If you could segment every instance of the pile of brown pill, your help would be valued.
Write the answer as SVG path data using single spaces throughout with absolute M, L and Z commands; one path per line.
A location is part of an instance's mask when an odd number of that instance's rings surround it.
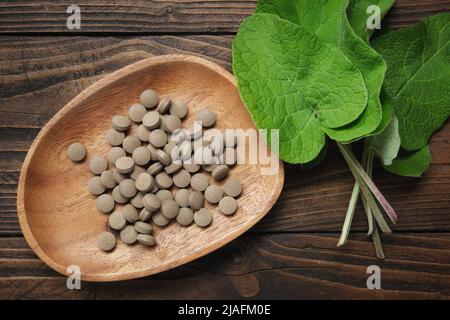
M 90 171 L 95 175 L 88 183 L 88 191 L 97 197 L 96 206 L 100 212 L 109 214 L 108 231 L 102 233 L 98 238 L 98 247 L 104 251 L 111 251 L 116 245 L 116 233 L 122 242 L 130 245 L 137 242 L 147 246 L 154 246 L 156 242 L 154 237 L 152 224 L 163 227 L 174 221 L 182 226 L 188 226 L 194 223 L 202 228 L 212 224 L 213 216 L 210 210 L 204 206 L 205 201 L 218 206 L 219 211 L 225 215 L 233 215 L 237 209 L 237 197 L 242 193 L 242 184 L 237 180 L 229 177 L 222 186 L 209 183 L 208 174 L 212 175 L 214 182 L 227 178 L 230 167 L 236 164 L 237 157 L 236 153 L 237 137 L 233 131 L 212 129 L 216 121 L 216 114 L 207 107 L 197 114 L 195 124 L 189 129 L 182 128 L 182 120 L 188 114 L 188 107 L 185 102 L 165 96 L 160 99 L 155 91 L 148 89 L 140 95 L 140 102 L 130 107 L 128 116 L 117 115 L 112 118 L 112 127 L 106 134 L 106 141 L 111 146 L 106 159 L 98 155 L 93 156 L 89 162 Z M 83 144 L 77 142 L 68 146 L 68 157 L 75 162 L 80 162 L 86 157 L 87 151 Z M 134 122 L 137 126 L 136 135 L 129 134 Z M 119 210 L 114 211 L 116 204 L 124 205 Z

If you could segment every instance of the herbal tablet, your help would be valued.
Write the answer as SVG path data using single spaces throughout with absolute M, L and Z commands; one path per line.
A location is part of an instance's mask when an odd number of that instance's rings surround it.
M 137 192 L 137 193 L 132 199 L 131 197 L 130 203 L 134 208 L 138 209 L 142 209 L 144 206 L 143 202 L 143 198 L 145 194 L 146 193 L 141 192 Z
M 115 187 L 116 185 L 116 183 L 114 179 L 114 174 L 112 170 L 106 170 L 101 173 L 100 180 L 101 184 L 107 189 L 111 189 Z
M 144 234 L 139 234 L 137 237 L 137 241 L 142 244 L 149 247 L 157 245 L 156 244 L 156 242 L 153 236 Z
M 142 234 L 151 234 L 153 230 L 152 231 L 152 226 L 149 224 L 141 221 L 137 221 L 134 225 L 135 230 L 139 233 Z
M 162 203 L 161 208 L 161 212 L 167 219 L 171 219 L 175 218 L 178 214 L 179 210 L 179 207 L 177 203 L 173 200 L 164 200 Z
M 191 176 L 189 172 L 183 169 L 176 173 L 173 177 L 173 183 L 179 188 L 183 188 L 188 187 L 191 181 Z
M 188 107 L 186 103 L 180 100 L 174 100 L 170 108 L 170 111 L 169 111 L 171 115 L 174 115 L 181 119 L 185 117 L 186 116 L 188 111 Z
M 107 169 L 108 165 L 106 160 L 102 157 L 97 155 L 92 158 L 89 163 L 89 167 L 92 173 L 98 175 L 100 174 Z
M 145 208 L 143 208 L 139 214 L 139 219 L 140 221 L 144 221 L 144 222 L 148 220 L 152 215 L 152 212 L 148 210 Z
M 124 174 L 120 173 L 117 171 L 113 171 L 113 177 L 116 183 L 117 184 L 118 184 L 122 181 L 126 179 L 128 177 Z
M 129 128 L 131 124 L 131 121 L 125 116 L 121 115 L 117 115 L 112 118 L 112 127 L 117 130 L 120 131 L 127 131 Z
M 129 204 L 126 204 L 123 210 L 123 214 L 128 223 L 135 223 L 139 218 L 139 214 L 137 209 L 133 206 Z
M 149 145 L 148 143 L 147 148 L 150 152 L 151 153 L 151 157 L 154 161 L 155 160 L 158 158 L 156 157 L 158 149 L 153 146 L 150 143 Z
M 188 200 L 189 206 L 194 210 L 198 210 L 202 208 L 204 203 L 204 194 L 198 191 L 193 191 L 191 192 L 190 192 Z
M 161 163 L 166 166 L 170 165 L 172 161 L 171 160 L 170 156 L 162 150 L 157 150 L 156 155 L 156 159 Z
M 99 211 L 104 212 L 102 213 L 107 213 L 113 210 L 115 203 L 115 202 L 112 196 L 108 194 L 103 194 L 99 196 L 96 201 L 96 205 Z
M 171 156 L 173 149 L 176 148 L 176 144 L 173 142 L 169 142 L 167 143 L 166 143 L 163 149 L 165 153 L 166 152 L 169 156 Z
M 191 179 L 191 186 L 194 190 L 203 192 L 207 187 L 208 185 L 208 177 L 204 174 L 200 173 L 196 173 L 198 174 L 193 175 Z
M 204 109 L 198 113 L 196 118 L 198 122 L 199 121 L 200 121 L 203 127 L 209 127 L 213 126 L 216 120 L 216 114 L 212 111 L 208 109 Z
M 127 221 L 124 216 L 123 213 L 119 212 L 113 212 L 109 217 L 108 222 L 110 227 L 115 230 L 119 231 L 125 228 L 127 224 Z
M 114 147 L 109 150 L 107 157 L 110 163 L 115 164 L 115 163 L 119 158 L 124 157 L 126 156 L 126 152 L 120 147 Z
M 161 202 L 165 200 L 173 200 L 173 196 L 171 192 L 172 191 L 166 190 L 159 190 L 156 194 L 156 195 L 161 201 Z
M 125 137 L 125 133 L 123 132 L 117 131 L 116 129 L 112 128 L 106 132 L 106 140 L 109 145 L 114 146 L 119 146 L 122 144 Z
M 163 114 L 167 112 L 171 106 L 172 101 L 171 101 L 170 97 L 164 96 L 160 101 L 158 105 L 157 110 L 160 114 Z
M 130 178 L 136 181 L 138 177 L 141 173 L 146 173 L 146 169 L 142 168 L 144 167 L 137 166 L 135 165 L 132 172 L 129 174 Z
M 122 146 L 125 151 L 130 154 L 132 154 L 136 148 L 140 147 L 141 145 L 141 141 L 135 136 L 127 136 L 124 140 Z
M 136 242 L 138 234 L 133 226 L 130 225 L 126 227 L 120 232 L 120 237 L 121 241 L 125 243 L 130 245 Z
M 229 171 L 229 167 L 227 165 L 221 164 L 214 168 L 213 172 L 212 170 L 212 175 L 214 179 L 214 180 L 218 181 L 223 179 L 227 176 Z
M 164 117 L 164 122 L 165 130 L 171 133 L 177 129 L 181 128 L 181 119 L 174 115 L 169 115 Z
M 122 195 L 127 198 L 131 198 L 135 196 L 137 192 L 136 186 L 135 185 L 135 181 L 131 179 L 124 179 L 119 185 L 119 190 L 121 194 Z
M 143 125 L 148 129 L 153 130 L 151 129 L 155 129 L 159 127 L 161 123 L 161 118 L 160 114 L 156 111 L 150 111 L 145 114 L 142 120 Z
M 160 162 L 156 162 L 150 166 L 147 170 L 148 173 L 154 176 L 155 175 L 162 171 L 164 167 Z
M 154 179 L 151 175 L 146 172 L 145 173 L 141 173 L 137 178 L 135 183 L 136 189 L 143 192 L 147 192 L 151 190 L 154 187 L 155 183 Z
M 187 226 L 193 223 L 194 217 L 193 211 L 189 208 L 184 207 L 182 208 L 181 208 L 178 215 L 176 219 L 177 223 L 183 226 Z
M 229 196 L 223 197 L 220 201 L 218 206 L 220 211 L 225 215 L 231 215 L 235 213 L 237 208 L 237 203 L 235 199 Z
M 223 191 L 221 187 L 217 185 L 211 185 L 207 187 L 205 191 L 205 197 L 208 202 L 212 204 L 216 204 L 217 203 L 222 199 L 223 195 Z
M 172 178 L 164 172 L 161 172 L 157 174 L 155 178 L 156 185 L 161 189 L 168 189 L 172 186 L 173 182 Z
M 167 142 L 168 140 L 167 135 L 164 131 L 160 129 L 152 130 L 149 136 L 149 141 L 153 147 L 154 146 L 156 148 L 160 148 L 164 146 Z
M 105 188 L 101 182 L 101 178 L 97 176 L 95 176 L 91 178 L 88 183 L 88 188 L 89 192 L 93 195 L 98 195 L 102 194 L 105 190 Z
M 158 213 L 153 214 L 151 218 L 152 218 L 152 222 L 156 225 L 162 227 L 166 226 L 170 221 L 170 220 L 163 216 L 161 212 L 156 212 Z
M 240 195 L 242 191 L 242 184 L 237 180 L 233 178 L 229 178 L 224 185 L 224 190 L 225 194 L 232 197 L 236 197 Z
M 173 162 L 169 165 L 164 168 L 165 172 L 168 174 L 173 174 L 180 170 L 181 169 L 183 165 L 182 165 L 181 161 L 179 162 Z
M 127 203 L 128 202 L 128 198 L 126 198 L 123 196 L 121 194 L 119 190 L 119 186 L 117 186 L 113 189 L 112 194 L 112 196 L 115 202 L 121 204 Z
M 117 159 L 115 163 L 116 168 L 119 173 L 128 173 L 132 171 L 134 167 L 134 162 L 132 158 L 128 157 L 120 157 L 122 158 Z
M 150 134 L 150 130 L 146 128 L 143 124 L 142 124 L 138 126 L 136 136 L 143 142 L 148 142 L 149 134 Z
M 189 172 L 192 173 L 194 173 L 200 170 L 201 166 L 199 164 L 191 163 L 183 163 L 183 168 Z M 192 160 L 191 162 L 193 162 Z
M 103 251 L 110 251 L 115 248 L 116 244 L 116 237 L 110 232 L 104 232 L 100 234 L 97 241 L 98 245 L 99 248 Z
M 175 196 L 174 198 L 177 204 L 181 207 L 188 207 L 189 205 L 189 199 L 190 191 L 187 189 L 180 189 L 176 191 Z
M 135 164 L 142 166 L 146 165 L 150 162 L 151 158 L 151 154 L 147 147 L 141 146 L 139 146 L 133 151 L 132 156 L 133 161 L 134 159 Z
M 212 215 L 208 209 L 206 208 L 202 208 L 194 213 L 194 220 L 197 225 L 201 227 L 206 227 L 210 225 L 212 221 Z
M 139 104 L 135 104 L 131 106 L 129 110 L 129 118 L 133 121 L 137 123 L 141 122 L 143 118 L 147 111 L 145 107 L 143 105 Z
M 148 210 L 152 212 L 154 212 L 158 210 L 161 206 L 161 201 L 156 195 L 152 194 L 146 194 L 143 199 L 144 207 Z
M 78 142 L 69 145 L 67 152 L 69 157 L 72 161 L 77 162 L 81 161 L 85 158 L 86 154 L 86 149 L 84 145 Z
M 148 89 L 144 91 L 143 91 L 140 96 L 140 103 L 146 108 L 153 108 L 157 106 L 159 100 L 159 96 L 158 95 L 154 90 Z

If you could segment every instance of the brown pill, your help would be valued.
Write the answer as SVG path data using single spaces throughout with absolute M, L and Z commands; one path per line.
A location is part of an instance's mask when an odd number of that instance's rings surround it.
M 202 208 L 204 203 L 204 194 L 198 191 L 191 191 L 188 198 L 189 206 L 194 210 L 198 210 Z
M 172 101 L 171 101 L 170 97 L 166 96 L 160 100 L 160 101 L 158 105 L 157 110 L 160 114 L 164 114 L 165 113 L 170 109 Z
M 161 201 L 156 195 L 152 194 L 146 194 L 143 199 L 144 207 L 148 210 L 152 212 L 154 212 L 158 210 L 161 206 Z
M 150 134 L 150 130 L 146 128 L 143 124 L 142 124 L 138 126 L 137 132 L 136 134 L 140 141 L 141 140 L 143 142 L 148 142 L 148 139 Z
M 201 227 L 206 227 L 210 225 L 212 221 L 212 215 L 208 209 L 206 208 L 201 208 L 201 209 L 195 212 L 194 215 L 194 220 L 197 225 Z
M 168 139 L 167 135 L 163 130 L 159 129 L 152 130 L 149 136 L 149 141 L 153 147 L 154 146 L 156 148 L 161 148 L 167 143 Z
M 168 115 L 164 117 L 164 126 L 166 131 L 171 133 L 172 132 L 176 130 L 181 128 L 181 119 L 174 115 Z
M 134 150 L 141 146 L 141 141 L 135 136 L 126 136 L 124 140 L 122 146 L 125 151 L 130 154 L 131 154 L 135 151 Z
M 139 104 L 135 104 L 131 106 L 129 110 L 129 118 L 133 121 L 137 123 L 142 122 L 142 120 L 144 116 L 147 112 L 146 108 L 143 105 Z
M 143 125 L 148 129 L 152 130 L 157 128 L 160 126 L 161 122 L 161 118 L 160 114 L 156 111 L 150 111 L 145 114 L 142 120 Z
M 100 175 L 103 171 L 107 170 L 108 166 L 106 159 L 102 157 L 97 155 L 92 158 L 89 163 L 89 167 L 92 173 L 97 174 L 95 175 Z
M 122 144 L 125 137 L 125 133 L 123 132 L 117 131 L 116 129 L 112 128 L 106 132 L 106 140 L 109 145 L 114 146 L 119 146 Z
M 134 165 L 134 161 L 132 158 L 128 157 L 122 157 L 118 159 L 117 160 L 115 163 L 116 168 L 119 173 L 128 173 L 132 171 L 133 171 Z
M 180 189 L 176 191 L 174 199 L 180 207 L 188 207 L 189 205 L 189 199 L 190 191 L 187 189 Z
M 198 113 L 196 119 L 201 122 L 202 126 L 206 127 L 210 127 L 213 126 L 216 120 L 216 114 L 212 111 L 208 109 L 204 109 Z
M 157 150 L 156 155 L 156 159 L 161 163 L 166 166 L 170 165 L 172 161 L 169 155 L 162 150 Z
M 212 204 L 214 204 L 219 203 L 219 202 L 223 197 L 223 190 L 220 186 L 216 185 L 209 185 L 205 191 L 205 197 L 208 202 Z
M 139 219 L 139 215 L 138 211 L 133 205 L 127 204 L 123 209 L 123 214 L 128 223 L 134 223 Z
M 174 100 L 170 108 L 170 111 L 169 111 L 171 115 L 174 115 L 181 119 L 185 117 L 186 116 L 188 111 L 188 107 L 186 103 L 180 100 Z
M 155 183 L 154 179 L 151 175 L 146 172 L 142 173 L 137 177 L 135 185 L 137 190 L 144 192 L 149 192 L 154 187 Z
M 127 198 L 131 198 L 135 196 L 137 192 L 136 186 L 135 185 L 135 181 L 131 179 L 124 179 L 119 185 L 119 190 L 122 196 L 123 196 Z
M 172 191 L 166 190 L 160 190 L 158 191 L 157 191 L 156 195 L 161 201 L 161 202 L 165 200 L 173 200 L 173 196 L 171 192 Z
M 151 211 L 146 209 L 147 208 L 143 208 L 139 214 L 139 219 L 140 221 L 144 221 L 144 222 L 148 220 L 149 220 L 152 215 L 152 212 Z
M 108 219 L 109 226 L 113 229 L 118 231 L 122 230 L 126 227 L 127 223 L 127 221 L 122 212 L 115 212 L 111 214 Z
M 72 161 L 77 162 L 81 161 L 85 158 L 86 154 L 86 149 L 84 145 L 78 142 L 70 145 L 69 146 L 67 152 L 69 157 Z
M 218 181 L 222 180 L 227 176 L 229 172 L 229 168 L 227 165 L 223 164 L 222 164 L 220 165 L 219 165 L 212 170 L 212 175 L 214 179 L 214 180 Z
M 117 130 L 120 131 L 124 131 L 128 130 L 131 124 L 131 121 L 125 116 L 121 115 L 117 115 L 112 118 L 112 127 Z
M 185 207 L 181 208 L 177 217 L 176 220 L 180 225 L 185 226 L 192 224 L 194 217 L 193 211 L 189 208 L 188 208 Z
M 112 196 L 108 194 L 103 194 L 99 196 L 96 201 L 96 206 L 100 212 L 106 213 L 111 212 L 114 208 L 115 202 Z
M 132 172 L 130 173 L 129 177 L 134 180 L 136 181 L 138 177 L 141 173 L 146 173 L 146 169 L 142 167 L 138 166 L 135 165 Z
M 114 147 L 109 150 L 107 158 L 111 164 L 115 164 L 115 163 L 119 158 L 127 156 L 126 155 L 126 153 L 124 149 L 120 147 Z
M 89 192 L 93 195 L 99 195 L 105 192 L 105 188 L 101 182 L 101 178 L 97 176 L 95 176 L 91 178 L 88 183 L 88 188 Z
M 128 198 L 126 198 L 122 195 L 121 194 L 119 190 L 119 186 L 117 186 L 113 189 L 112 194 L 112 196 L 114 200 L 116 203 L 123 204 L 128 202 Z
M 155 178 L 156 185 L 161 189 L 168 189 L 172 186 L 173 182 L 172 178 L 164 172 L 161 172 L 157 174 Z
M 137 209 L 142 209 L 144 206 L 143 202 L 143 198 L 145 194 L 146 193 L 141 192 L 137 192 L 137 194 L 130 200 L 130 204 Z
M 138 234 L 133 226 L 130 225 L 126 227 L 120 232 L 120 237 L 121 241 L 125 243 L 130 245 L 136 242 Z
M 159 96 L 158 95 L 154 90 L 148 89 L 142 92 L 140 96 L 140 103 L 146 108 L 153 108 L 157 106 L 159 100 Z
M 116 183 L 114 179 L 114 172 L 111 170 L 106 170 L 101 173 L 100 180 L 101 184 L 107 189 L 111 189 L 115 187 L 116 185 Z
M 152 218 L 152 222 L 156 225 L 162 227 L 166 226 L 170 221 L 170 220 L 163 216 L 161 212 L 156 212 L 158 213 L 153 214 L 151 218 Z
M 156 175 L 164 169 L 164 167 L 160 162 L 156 162 L 150 166 L 147 170 L 148 173 L 154 176 Z
M 142 234 L 151 234 L 153 230 L 151 225 L 147 223 L 141 221 L 137 221 L 134 225 L 135 230 L 139 233 Z
M 126 179 L 128 177 L 124 174 L 120 173 L 117 171 L 113 171 L 113 177 L 117 185 L 122 181 Z
M 149 247 L 157 245 L 154 237 L 150 235 L 144 234 L 139 234 L 137 237 L 137 241 L 141 244 Z
M 135 164 L 142 166 L 146 165 L 150 162 L 151 158 L 151 154 L 147 147 L 141 146 L 139 146 L 133 151 L 132 156 L 133 161 L 134 159 Z
M 100 234 L 97 241 L 99 248 L 103 251 L 110 251 L 115 248 L 116 244 L 116 237 L 110 232 L 104 232 Z
M 193 175 L 191 179 L 191 186 L 194 190 L 203 192 L 208 186 L 208 177 L 204 174 L 200 173 L 196 173 L 198 174 Z
M 183 169 L 183 170 L 178 171 L 173 177 L 173 183 L 179 188 L 184 188 L 188 186 L 189 186 L 191 180 L 191 176 L 189 172 L 188 171 Z
M 179 207 L 177 203 L 173 200 L 164 200 L 162 203 L 161 208 L 161 212 L 167 219 L 171 219 L 175 218 L 178 214 L 179 210 Z
M 242 184 L 237 180 L 233 178 L 229 178 L 224 185 L 224 190 L 225 194 L 232 197 L 236 197 L 240 195 L 242 191 Z
M 237 208 L 237 201 L 233 198 L 229 196 L 223 197 L 220 201 L 218 206 L 220 211 L 225 215 L 231 215 L 235 213 Z
M 200 170 L 201 166 L 199 164 L 191 163 L 183 163 L 183 168 L 186 170 L 191 173 L 195 173 Z M 194 162 L 192 161 L 191 161 L 189 162 Z
M 172 162 L 172 163 L 164 168 L 165 172 L 168 174 L 173 174 L 180 170 L 182 167 L 183 166 L 181 162 Z

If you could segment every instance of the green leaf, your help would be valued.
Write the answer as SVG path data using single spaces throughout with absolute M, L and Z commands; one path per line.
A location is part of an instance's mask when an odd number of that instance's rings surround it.
M 251 114 L 254 121 L 259 128 L 279 129 L 279 157 L 285 161 L 292 163 L 307 163 L 316 158 L 325 144 L 324 128 L 333 128 L 345 125 L 356 119 L 363 111 L 367 102 L 367 92 L 363 77 L 359 71 L 340 50 L 324 42 L 312 33 L 297 25 L 271 14 L 254 14 L 243 22 L 233 43 L 233 70 L 236 77 L 241 96 Z
M 382 54 L 388 65 L 384 87 L 386 91 L 393 99 L 395 113 L 399 121 L 399 130 L 402 142 L 402 147 L 408 150 L 416 150 L 425 146 L 433 133 L 442 126 L 450 114 L 450 21 L 450 14 L 446 13 L 433 16 L 410 28 L 390 32 L 374 41 L 374 48 Z
M 397 117 L 393 116 L 392 120 L 382 133 L 378 135 L 371 137 L 367 138 L 366 143 L 368 143 L 369 150 L 373 151 L 377 157 L 381 159 L 384 165 L 391 165 L 393 161 L 397 156 L 400 149 L 401 142 L 400 137 L 398 130 L 398 122 Z
M 351 0 L 348 10 L 347 9 L 348 18 L 353 29 L 358 36 L 368 42 L 368 40 L 374 31 L 367 29 L 367 20 L 370 16 L 370 13 L 367 12 L 368 7 L 372 5 L 379 5 L 380 9 L 381 18 L 383 18 L 393 5 L 396 0 Z
M 423 173 L 427 170 L 431 162 L 431 157 L 429 149 L 430 147 L 426 146 L 417 151 L 410 151 L 400 150 L 399 156 L 393 160 L 392 164 L 388 166 L 384 166 L 385 169 L 390 172 L 398 175 L 410 177 L 421 177 Z
M 345 142 L 349 142 L 370 134 L 377 128 L 382 119 L 382 109 L 379 98 L 380 92 L 386 69 L 386 65 L 380 55 L 354 33 L 348 21 L 346 13 L 349 0 L 297 0 L 293 1 L 277 0 L 259 0 L 256 11 L 275 14 L 296 24 L 314 33 L 320 38 L 326 42 L 341 49 L 350 60 L 361 72 L 365 81 L 368 93 L 368 101 L 367 106 L 360 117 L 348 125 L 338 128 L 325 128 L 325 132 L 334 140 Z

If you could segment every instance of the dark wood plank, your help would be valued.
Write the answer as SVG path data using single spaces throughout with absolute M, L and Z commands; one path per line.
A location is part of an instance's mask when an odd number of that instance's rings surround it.
M 65 279 L 43 264 L 28 247 L 23 238 L 0 238 L 0 298 L 50 298 L 68 299 L 81 298 L 100 299 L 111 298 L 186 299 L 207 298 L 216 299 L 257 298 L 261 299 L 350 298 L 366 299 L 411 298 L 437 299 L 450 297 L 450 234 L 417 234 L 384 236 L 385 249 L 389 259 L 380 262 L 373 257 L 373 249 L 362 234 L 353 238 L 344 249 L 336 250 L 336 234 L 281 234 L 263 235 L 247 234 L 216 252 L 187 265 L 158 275 L 137 280 L 109 283 L 82 283 L 82 291 L 71 291 L 66 288 Z M 366 289 L 367 267 L 375 264 L 381 268 L 381 290 L 370 290 Z
M 180 0 L 131 1 L 125 0 L 97 3 L 93 1 L 82 0 L 77 2 L 81 10 L 81 30 L 74 31 L 85 33 L 99 32 L 134 33 L 148 32 L 153 33 L 212 33 L 216 32 L 227 33 L 232 33 L 236 32 L 241 21 L 253 12 L 256 4 L 256 0 L 237 0 L 233 1 L 223 0 L 202 1 Z M 26 1 L 1 1 L 0 6 L 0 33 L 12 33 L 73 32 L 66 27 L 66 20 L 69 16 L 66 12 L 67 7 L 74 3 L 68 0 L 53 2 L 24 0 Z M 422 19 L 427 16 L 450 8 L 450 0 L 397 0 L 396 5 L 386 19 L 387 25 L 394 27 L 400 27 L 409 25 Z
M 152 55 L 179 52 L 195 54 L 216 62 L 230 70 L 232 36 L 153 36 L 136 38 L 124 37 L 107 37 L 103 38 L 81 37 L 30 37 L 18 38 L 0 37 L 0 89 L 0 198 L 9 199 L 0 202 L 0 235 L 19 235 L 20 231 L 16 216 L 15 197 L 21 164 L 31 143 L 41 127 L 66 103 L 82 90 L 106 74 L 130 63 Z M 352 178 L 336 149 L 331 145 L 327 158 L 319 167 L 309 170 L 303 170 L 298 166 L 287 166 L 285 187 L 279 202 L 266 218 L 256 226 L 255 231 L 300 231 L 305 232 L 340 231 L 352 186 Z M 447 186 L 450 182 L 450 150 L 449 145 L 450 125 L 448 124 L 433 137 L 431 145 L 433 160 L 431 168 L 422 179 L 400 178 L 377 169 L 375 180 L 400 214 L 399 224 L 393 228 L 397 231 L 450 231 L 450 191 Z M 364 231 L 366 224 L 360 206 L 354 222 L 354 231 Z

